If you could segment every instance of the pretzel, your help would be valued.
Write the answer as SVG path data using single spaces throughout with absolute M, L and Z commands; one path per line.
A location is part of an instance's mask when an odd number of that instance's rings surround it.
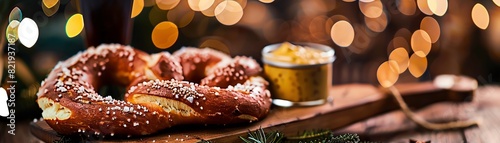
M 82 133 L 87 135 L 110 136 L 134 136 L 151 134 L 176 125 L 187 124 L 229 124 L 256 121 L 265 117 L 269 111 L 271 100 L 269 91 L 266 89 L 268 84 L 259 74 L 261 68 L 253 59 L 244 57 L 237 57 L 233 59 L 226 55 L 212 50 L 193 48 L 185 48 L 171 55 L 166 52 L 149 55 L 144 52 L 130 47 L 113 44 L 114 45 L 101 45 L 96 48 L 92 47 L 55 66 L 46 79 L 42 83 L 38 93 L 37 103 L 42 110 L 42 117 L 57 133 L 65 135 Z M 103 97 L 95 91 L 107 84 L 113 84 L 127 87 L 127 91 L 124 96 L 124 101 L 114 99 L 110 96 Z M 184 81 L 187 77 L 191 81 Z

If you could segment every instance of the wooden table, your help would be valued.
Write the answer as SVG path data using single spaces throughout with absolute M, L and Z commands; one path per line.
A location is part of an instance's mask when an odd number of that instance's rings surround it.
M 364 121 L 359 122 L 350 126 L 336 131 L 338 133 L 358 133 L 367 140 L 400 143 L 408 143 L 410 139 L 425 141 L 430 141 L 434 143 L 496 143 L 500 142 L 500 86 L 494 86 L 490 85 L 481 87 L 475 92 L 475 96 L 473 102 L 467 103 L 439 103 L 431 105 L 418 111 L 418 115 L 422 116 L 431 121 L 438 122 L 457 120 L 473 119 L 479 122 L 478 126 L 465 129 L 442 131 L 431 131 L 420 128 L 415 123 L 411 121 L 400 111 L 395 111 Z
M 386 142 L 409 142 L 409 139 L 415 139 L 424 141 L 429 140 L 434 143 L 453 142 L 469 142 L 473 143 L 492 142 L 498 142 L 500 139 L 500 104 L 496 103 L 500 101 L 500 86 L 482 86 L 475 93 L 475 98 L 473 102 L 459 103 L 454 103 L 444 102 L 430 105 L 418 111 L 418 115 L 424 116 L 425 118 L 435 122 L 463 119 L 468 119 L 472 118 L 480 121 L 479 126 L 461 130 L 439 131 L 429 131 L 418 127 L 412 122 L 405 117 L 401 111 L 394 111 L 379 116 L 375 116 L 369 119 L 358 122 L 351 125 L 335 131 L 337 133 L 357 133 L 365 140 L 381 141 Z M 6 134 L 7 127 L 0 125 L 0 142 L 41 142 L 30 133 L 29 125 L 31 121 L 19 121 L 16 128 L 16 137 Z M 310 126 L 309 128 L 322 128 L 320 127 Z M 281 129 L 286 127 L 277 127 Z M 225 139 L 217 139 L 220 141 Z

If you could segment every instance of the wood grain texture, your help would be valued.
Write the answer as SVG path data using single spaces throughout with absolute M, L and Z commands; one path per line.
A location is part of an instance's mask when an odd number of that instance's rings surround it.
M 239 136 L 244 136 L 248 130 L 255 130 L 261 127 L 268 131 L 273 130 L 279 130 L 286 134 L 293 135 L 300 131 L 311 129 L 326 128 L 334 130 L 375 116 L 399 108 L 391 96 L 389 96 L 382 90 L 370 85 L 357 84 L 335 86 L 330 89 L 331 97 L 334 101 L 320 106 L 286 108 L 274 107 L 268 117 L 261 121 L 255 123 L 249 124 L 225 126 L 209 126 L 207 127 L 199 125 L 174 127 L 153 135 L 138 138 L 124 139 L 111 138 L 113 139 L 98 140 L 103 142 L 126 141 L 176 141 L 195 142 L 201 139 L 208 140 L 212 140 L 216 142 L 239 142 Z M 463 101 L 469 98 L 473 94 L 469 91 L 462 92 L 439 89 L 429 82 L 420 83 L 397 85 L 398 88 L 409 105 L 413 107 L 421 107 L 441 101 Z M 57 138 L 55 132 L 43 122 L 31 123 L 33 134 L 43 140 L 49 142 Z

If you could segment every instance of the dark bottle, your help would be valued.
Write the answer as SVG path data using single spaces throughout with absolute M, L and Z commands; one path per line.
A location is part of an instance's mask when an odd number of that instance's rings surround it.
M 83 16 L 84 20 L 84 27 L 85 31 L 84 36 L 85 42 L 87 47 L 93 46 L 97 46 L 104 43 L 116 43 L 125 45 L 129 45 L 131 40 L 132 24 L 131 13 L 133 0 L 79 0 L 79 10 Z

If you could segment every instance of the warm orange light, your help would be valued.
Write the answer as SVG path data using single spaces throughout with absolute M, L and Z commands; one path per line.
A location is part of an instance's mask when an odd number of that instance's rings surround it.
M 195 12 L 190 9 L 186 1 L 181 1 L 175 8 L 168 11 L 167 13 L 167 17 L 168 21 L 170 21 L 174 23 L 180 28 L 187 26 L 193 19 L 195 14 Z
M 273 0 L 259 0 L 260 2 L 265 3 L 271 3 L 275 1 Z
M 144 5 L 144 0 L 133 0 L 132 10 L 131 14 L 131 18 L 133 18 L 140 14 L 143 9 Z
M 399 74 L 397 70 L 396 72 L 397 66 L 397 62 L 392 60 L 391 60 L 384 62 L 378 67 L 377 72 L 377 78 L 381 86 L 386 87 L 386 88 L 391 86 L 395 84 L 397 81 L 399 77 Z
M 343 20 L 336 22 L 331 28 L 330 35 L 335 44 L 336 44 L 341 47 L 348 47 L 353 42 L 355 33 L 354 34 L 354 30 L 351 24 L 348 22 L 344 20 Z
M 157 48 L 164 49 L 171 47 L 176 41 L 178 37 L 178 30 L 177 26 L 173 23 L 168 21 L 164 21 L 155 26 L 152 32 L 152 41 L 153 43 Z
M 364 2 L 360 1 L 359 3 L 359 7 L 361 11 L 366 17 L 371 18 L 376 18 L 381 16 L 383 12 L 383 6 L 380 0 L 375 0 L 371 2 Z
M 198 3 L 198 11 L 202 11 L 207 9 L 209 8 L 214 4 L 215 0 L 200 0 Z
M 66 24 L 66 28 L 65 28 L 67 36 L 70 38 L 72 38 L 80 34 L 84 27 L 83 15 L 78 13 L 76 14 L 75 14 L 69 18 Z
M 48 5 L 42 4 L 42 10 L 46 16 L 50 17 L 51 16 L 52 16 L 59 10 L 60 6 L 60 2 L 59 0 L 55 0 L 57 1 L 53 1 L 55 2 L 53 6 L 52 4 L 51 7 L 46 6 Z
M 438 16 L 443 16 L 446 12 L 448 8 L 448 0 L 427 0 L 427 2 L 428 6 L 432 13 L 433 13 Z
M 431 41 L 430 37 L 425 30 L 417 30 L 412 34 L 411 41 L 411 46 L 415 54 L 421 57 L 426 57 L 430 51 L 431 49 Z
M 440 35 L 440 28 L 439 24 L 435 18 L 428 16 L 423 18 L 420 25 L 420 29 L 421 29 L 427 32 L 429 35 L 431 39 L 431 42 L 434 43 L 439 39 Z
M 431 15 L 434 13 L 430 10 L 427 0 L 417 0 L 417 3 L 418 7 L 422 13 L 426 14 L 427 15 Z
M 409 66 L 408 68 L 410 72 L 413 76 L 417 78 L 422 76 L 426 70 L 427 68 L 427 59 L 426 57 L 422 57 L 418 56 L 415 53 L 410 57 L 409 62 Z
M 216 7 L 225 0 L 215 0 L 213 4 L 208 8 L 205 10 L 201 11 L 203 15 L 210 17 L 212 17 L 216 15 L 215 12 Z
M 364 18 L 366 26 L 371 30 L 375 32 L 383 32 L 385 30 L 388 23 L 388 21 L 387 17 L 385 13 L 382 13 L 379 17 L 375 18 L 371 18 L 367 17 Z
M 156 3 L 159 9 L 160 8 L 162 10 L 168 10 L 172 9 L 177 6 L 180 1 L 181 0 L 156 0 Z
M 494 3 L 498 6 L 500 6 L 500 0 L 493 0 Z
M 60 0 L 42 0 L 43 5 L 48 8 L 51 8 L 56 5 L 59 1 Z
M 392 51 L 389 56 L 389 60 L 395 61 L 397 62 L 398 72 L 400 74 L 404 72 L 408 68 L 409 64 L 409 57 L 408 53 L 405 48 L 401 47 L 399 47 Z
M 217 20 L 221 23 L 225 25 L 233 25 L 237 23 L 242 18 L 243 14 L 243 10 L 240 4 L 234 1 L 222 1 L 215 9 L 215 16 Z
M 478 28 L 482 29 L 486 29 L 488 27 L 489 23 L 489 15 L 487 10 L 482 4 L 478 3 L 476 4 L 475 4 L 472 10 L 471 16 L 474 23 Z
M 410 16 L 415 14 L 416 8 L 416 4 L 414 0 L 400 0 L 398 5 L 397 6 L 398 9 L 402 14 Z

